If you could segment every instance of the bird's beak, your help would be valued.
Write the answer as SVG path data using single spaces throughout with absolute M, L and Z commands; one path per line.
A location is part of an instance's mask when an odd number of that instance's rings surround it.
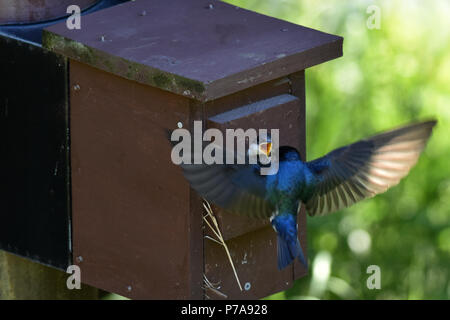
M 259 148 L 260 152 L 264 154 L 268 157 L 270 156 L 271 151 L 272 147 L 272 143 L 270 142 L 264 142 L 259 145 Z

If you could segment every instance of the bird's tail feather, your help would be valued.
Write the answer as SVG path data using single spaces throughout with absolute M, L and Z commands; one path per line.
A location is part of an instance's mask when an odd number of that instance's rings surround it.
M 302 250 L 300 243 L 298 239 L 290 241 L 283 239 L 279 234 L 277 238 L 278 254 L 278 266 L 279 270 L 283 269 L 291 263 L 294 259 L 298 257 L 299 261 L 307 268 L 307 263 Z

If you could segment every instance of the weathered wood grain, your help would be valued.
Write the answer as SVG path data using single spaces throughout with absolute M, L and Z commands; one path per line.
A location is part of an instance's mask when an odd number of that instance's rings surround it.
M 77 60 L 126 78 L 202 101 L 209 101 L 299 71 L 342 55 L 342 38 L 249 11 L 220 1 L 214 1 L 212 10 L 203 0 L 170 0 L 166 1 L 143 1 L 129 2 L 83 17 L 83 32 L 68 29 L 64 24 L 57 24 L 44 30 L 43 46 Z

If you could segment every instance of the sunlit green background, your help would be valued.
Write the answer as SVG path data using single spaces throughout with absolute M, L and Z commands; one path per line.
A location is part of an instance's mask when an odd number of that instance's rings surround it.
M 271 296 L 277 299 L 302 299 L 307 298 L 338 299 L 447 299 L 450 295 L 450 81 L 450 0 L 422 1 L 407 0 L 365 1 L 310 0 L 228 0 L 227 2 L 271 16 L 344 37 L 344 53 L 343 57 L 306 70 L 307 140 L 308 160 L 320 156 L 331 149 L 386 129 L 420 119 L 437 118 L 439 123 L 426 150 L 418 164 L 401 184 L 384 194 L 327 217 L 308 218 L 308 245 L 310 264 L 310 275 L 296 282 L 291 290 Z M 368 265 L 378 265 L 381 270 L 381 290 L 369 290 L 365 283 L 369 276 L 366 272 Z M 380 29 L 369 29 L 366 24 L 371 15 L 366 12 L 370 4 L 380 8 Z

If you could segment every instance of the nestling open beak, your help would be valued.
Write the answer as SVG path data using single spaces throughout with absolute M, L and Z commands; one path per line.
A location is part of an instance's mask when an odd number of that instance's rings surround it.
M 259 143 L 259 148 L 260 152 L 264 154 L 268 157 L 270 156 L 271 151 L 272 147 L 272 143 L 270 142 L 265 142 L 260 144 Z

